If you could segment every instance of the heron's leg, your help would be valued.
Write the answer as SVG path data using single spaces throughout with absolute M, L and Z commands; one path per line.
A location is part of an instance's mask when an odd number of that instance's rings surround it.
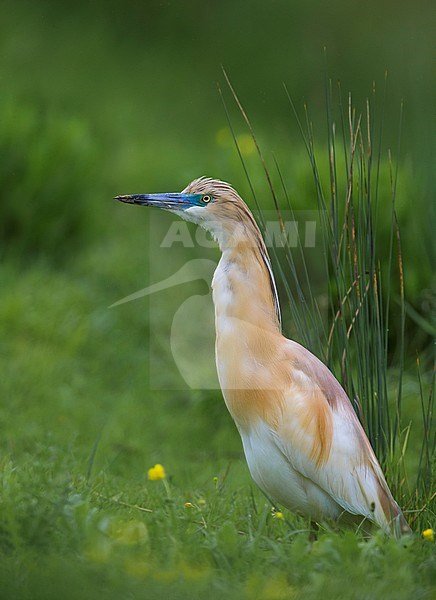
M 317 536 L 319 528 L 319 526 L 317 522 L 312 520 L 310 522 L 310 526 L 309 541 L 312 543 L 316 541 L 317 541 Z

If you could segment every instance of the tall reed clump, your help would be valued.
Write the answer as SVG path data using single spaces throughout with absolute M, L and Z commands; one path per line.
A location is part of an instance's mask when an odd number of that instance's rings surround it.
M 436 439 L 432 417 L 434 404 L 434 380 L 423 382 L 418 369 L 422 429 L 419 433 L 422 444 L 416 481 L 406 473 L 406 458 L 410 430 L 415 424 L 405 423 L 402 415 L 403 381 L 405 370 L 405 344 L 406 296 L 400 230 L 396 210 L 398 171 L 388 150 L 386 158 L 382 156 L 383 109 L 376 129 L 374 114 L 377 106 L 375 87 L 361 114 L 356 110 L 350 94 L 344 104 L 340 87 L 335 103 L 331 82 L 326 83 L 327 150 L 319 151 L 308 109 L 304 105 L 304 118 L 300 117 L 285 85 L 285 90 L 293 116 L 297 121 L 310 165 L 316 192 L 316 200 L 321 222 L 324 264 L 328 285 L 329 319 L 326 327 L 318 299 L 312 288 L 301 242 L 297 248 L 290 248 L 284 235 L 286 258 L 275 266 L 281 278 L 298 338 L 328 364 L 344 386 L 366 431 L 395 496 L 406 512 L 412 528 L 419 530 L 428 526 L 429 519 L 435 519 L 436 501 L 434 472 Z M 224 74 L 229 88 L 254 142 L 265 175 L 279 223 L 283 223 L 282 211 L 292 209 L 282 169 L 274 158 L 281 188 L 279 192 L 250 122 L 226 74 Z M 384 237 L 381 249 L 378 222 L 389 218 L 388 248 Z M 256 194 L 235 134 L 234 140 L 256 203 Z M 390 369 L 396 376 L 395 392 L 388 378 Z M 381 179 L 389 181 L 387 193 L 385 187 L 381 198 Z M 223 100 L 230 128 L 234 132 L 226 104 Z M 396 328 L 396 336 L 389 336 L 390 328 Z M 296 256 L 303 261 L 298 269 L 296 263 Z

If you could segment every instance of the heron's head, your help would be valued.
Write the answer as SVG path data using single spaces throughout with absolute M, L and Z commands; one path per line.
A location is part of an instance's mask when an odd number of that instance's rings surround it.
M 186 220 L 193 222 L 209 231 L 217 241 L 222 249 L 228 245 L 238 243 L 243 239 L 247 242 L 260 234 L 256 224 L 247 206 L 237 193 L 228 183 L 218 180 L 203 177 L 192 181 L 181 193 L 160 193 L 117 196 L 116 199 L 126 203 L 157 207 L 174 213 Z

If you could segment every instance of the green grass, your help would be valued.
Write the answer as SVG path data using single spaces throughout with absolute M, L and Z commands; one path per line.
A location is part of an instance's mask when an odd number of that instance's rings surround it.
M 62 465 L 52 456 L 42 458 L 36 451 L 33 463 L 4 469 L 3 492 L 12 495 L 13 511 L 7 506 L 3 514 L 13 535 L 5 549 L 0 569 L 2 597 L 27 598 L 56 598 L 61 594 L 69 598 L 156 598 L 221 597 L 253 599 L 314 598 L 430 598 L 435 585 L 434 576 L 435 559 L 432 544 L 416 538 L 400 542 L 377 535 L 368 541 L 353 532 L 337 533 L 322 531 L 313 545 L 307 540 L 307 524 L 291 517 L 289 521 L 274 518 L 267 503 L 256 491 L 251 492 L 240 463 L 231 467 L 229 472 L 215 461 L 216 472 L 199 459 L 186 466 L 175 461 L 166 486 L 161 482 L 148 482 L 138 473 L 127 482 L 122 474 L 107 468 L 89 482 L 73 471 L 69 480 L 54 475 L 55 470 L 72 468 L 68 461 Z M 47 458 L 52 468 L 47 469 Z

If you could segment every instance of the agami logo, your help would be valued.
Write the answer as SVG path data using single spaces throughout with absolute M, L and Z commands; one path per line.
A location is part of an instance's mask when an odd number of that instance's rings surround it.
M 149 273 L 153 283 L 115 302 L 110 308 L 148 297 L 150 314 L 150 362 L 150 386 L 154 389 L 187 387 L 193 389 L 219 389 L 215 363 L 215 342 L 214 309 L 211 282 L 220 256 L 215 242 L 206 231 L 159 212 L 150 211 L 147 215 L 149 248 Z M 290 215 L 280 223 L 272 218 L 262 222 L 266 245 L 272 254 L 285 248 L 290 249 L 300 248 L 309 253 L 317 252 L 319 258 L 320 247 L 317 237 L 319 213 L 314 211 L 299 211 Z M 166 343 L 169 347 L 170 353 L 181 377 L 177 385 L 167 372 L 171 365 L 165 364 L 166 373 L 160 373 L 157 365 L 165 362 L 157 360 Z M 173 314 L 161 310 L 163 293 L 166 301 L 177 299 Z M 172 274 L 159 280 L 162 275 L 161 264 L 171 265 Z M 198 286 L 197 281 L 205 282 L 201 285 L 202 293 L 192 293 Z M 162 255 L 162 262 L 156 265 L 153 258 Z M 171 249 L 166 256 L 165 249 Z

